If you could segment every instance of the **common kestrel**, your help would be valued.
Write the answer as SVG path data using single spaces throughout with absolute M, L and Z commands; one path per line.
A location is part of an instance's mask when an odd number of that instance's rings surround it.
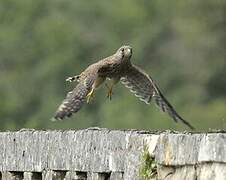
M 132 55 L 132 48 L 129 46 L 122 46 L 117 50 L 115 54 L 92 64 L 79 75 L 67 78 L 67 81 L 77 81 L 78 83 L 76 87 L 70 92 L 69 92 L 56 112 L 54 118 L 61 120 L 72 115 L 72 113 L 79 111 L 85 101 L 89 102 L 93 96 L 94 92 L 106 79 L 110 79 L 110 85 L 108 85 L 108 96 L 111 100 L 113 86 L 120 81 L 123 84 L 142 101 L 143 101 L 148 105 L 153 97 L 156 104 L 162 111 L 167 113 L 175 122 L 181 121 L 190 128 L 195 129 L 190 123 L 186 121 L 175 111 L 173 107 L 166 99 L 161 92 L 156 84 L 149 75 L 144 72 L 143 70 L 132 64 L 130 60 Z

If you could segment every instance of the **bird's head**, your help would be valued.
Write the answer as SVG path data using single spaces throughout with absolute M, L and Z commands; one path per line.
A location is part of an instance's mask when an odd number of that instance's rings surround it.
M 132 48 L 129 46 L 123 46 L 119 48 L 116 52 L 116 54 L 122 58 L 123 59 L 129 59 L 132 55 Z

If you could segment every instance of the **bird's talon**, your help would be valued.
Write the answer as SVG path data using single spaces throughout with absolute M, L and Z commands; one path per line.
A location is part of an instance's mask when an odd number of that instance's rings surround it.
M 93 89 L 87 94 L 86 99 L 87 97 L 87 103 L 90 103 L 94 97 L 94 90 Z
M 108 89 L 107 97 L 110 101 L 112 98 L 113 91 L 111 86 L 110 88 L 108 85 L 106 85 Z
M 113 95 L 112 91 L 109 91 L 107 95 L 107 97 L 110 101 L 112 98 L 112 93 Z

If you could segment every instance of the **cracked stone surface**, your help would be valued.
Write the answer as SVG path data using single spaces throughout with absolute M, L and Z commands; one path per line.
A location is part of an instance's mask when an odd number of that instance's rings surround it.
M 24 130 L 13 132 L 0 132 L 0 174 L 3 179 L 35 179 L 52 179 L 56 178 L 65 179 L 103 179 L 110 178 L 111 180 L 118 179 L 133 180 L 140 179 L 140 169 L 143 161 L 142 156 L 145 148 L 149 150 L 150 155 L 154 156 L 157 164 L 158 179 L 176 180 L 190 179 L 196 179 L 200 180 L 213 179 L 219 180 L 226 179 L 226 133 L 222 132 L 210 133 L 193 133 L 154 132 L 131 130 L 112 130 L 97 128 L 88 128 L 90 129 L 78 130 L 56 131 L 48 131 Z

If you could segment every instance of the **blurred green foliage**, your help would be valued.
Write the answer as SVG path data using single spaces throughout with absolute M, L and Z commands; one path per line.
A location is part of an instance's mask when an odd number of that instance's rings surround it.
M 0 5 L 0 115 L 1 130 L 8 130 L 24 128 L 51 129 L 84 128 L 91 126 L 97 126 L 109 128 L 164 129 L 173 129 L 182 130 L 186 128 L 182 125 L 174 123 L 166 114 L 160 112 L 154 105 L 148 106 L 141 102 L 119 83 L 115 89 L 112 102 L 106 98 L 106 90 L 104 86 L 96 92 L 95 100 L 92 104 L 84 105 L 83 109 L 68 120 L 61 122 L 51 122 L 50 119 L 68 91 L 73 88 L 75 84 L 66 84 L 65 78 L 79 73 L 90 64 L 104 57 L 111 55 L 123 44 L 130 44 L 133 48 L 133 56 L 132 61 L 146 70 L 156 81 L 169 101 L 174 105 L 179 114 L 194 125 L 199 130 L 226 128 L 226 1 L 222 0 L 211 1 L 213 0 L 200 1 L 194 0 L 186 1 L 140 0 L 108 1 L 102 0 L 96 1 L 68 0 L 64 1 L 58 0 L 1 0 Z

